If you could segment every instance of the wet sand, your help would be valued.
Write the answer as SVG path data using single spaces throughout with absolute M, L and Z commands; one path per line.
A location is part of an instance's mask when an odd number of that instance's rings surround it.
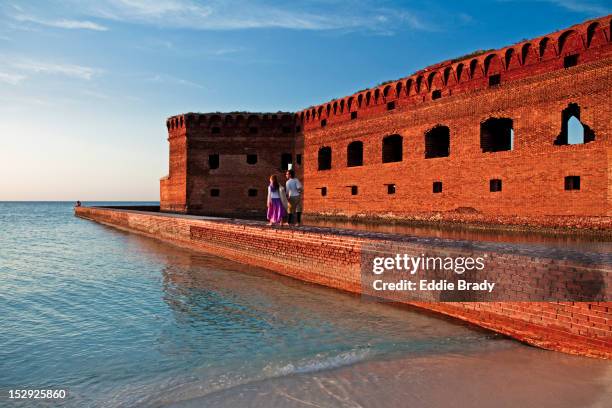
M 507 340 L 498 340 L 509 343 L 507 349 L 467 354 L 440 354 L 372 361 L 368 361 L 327 371 L 291 375 L 233 387 L 198 398 L 167 405 L 176 408 L 194 407 L 342 407 L 359 408 L 374 407 L 463 408 L 467 407 L 492 408 L 581 408 L 610 408 L 612 400 L 612 362 L 571 356 L 527 347 Z

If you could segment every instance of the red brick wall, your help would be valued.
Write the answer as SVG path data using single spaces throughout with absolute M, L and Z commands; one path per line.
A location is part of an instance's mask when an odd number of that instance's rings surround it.
M 341 123 L 307 131 L 305 137 L 305 210 L 309 213 L 353 215 L 373 215 L 390 213 L 399 216 L 422 212 L 455 210 L 460 207 L 471 207 L 483 213 L 506 215 L 547 215 L 610 216 L 612 211 L 609 201 L 608 164 L 612 126 L 609 98 L 612 85 L 612 60 L 608 59 L 562 71 L 555 71 L 535 80 L 531 79 L 513 83 L 494 89 L 459 95 L 436 101 L 397 109 L 391 113 L 370 116 L 357 121 Z M 480 123 L 490 117 L 512 118 L 514 127 L 514 150 L 484 154 L 480 148 Z M 581 121 L 595 131 L 596 141 L 580 145 L 556 146 L 553 142 L 561 130 L 561 112 L 571 101 L 581 106 Z M 450 128 L 450 157 L 425 159 L 424 134 L 436 125 L 444 125 Z M 392 134 L 403 135 L 403 161 L 395 163 L 382 163 L 382 138 Z M 364 166 L 347 168 L 347 145 L 356 139 L 364 143 Z M 318 149 L 328 145 L 332 150 L 332 170 L 317 170 Z M 575 174 L 581 177 L 581 191 L 564 191 L 564 177 Z M 502 191 L 494 194 L 489 191 L 489 179 L 502 179 Z M 443 193 L 432 194 L 433 181 L 443 182 Z M 385 184 L 396 184 L 396 194 L 388 196 Z M 351 196 L 350 185 L 358 185 L 358 195 Z M 319 188 L 326 186 L 328 195 L 321 196 Z
M 176 125 L 172 127 L 168 126 L 169 156 L 169 174 L 160 180 L 160 207 L 162 211 L 181 212 L 186 212 L 187 196 L 187 141 L 183 121 L 179 118 Z
M 171 169 L 178 168 L 177 172 L 185 175 L 186 180 L 180 179 L 185 192 L 184 200 L 187 212 L 194 214 L 241 215 L 241 216 L 265 214 L 267 188 L 270 175 L 274 174 L 284 183 L 284 172 L 281 168 L 281 157 L 283 153 L 289 154 L 294 168 L 299 171 L 300 166 L 296 162 L 296 125 L 294 115 L 285 113 L 269 114 L 238 114 L 186 114 L 171 118 L 167 122 L 169 132 L 171 173 L 170 180 L 174 180 Z M 164 185 L 162 180 L 161 194 L 162 210 L 173 210 L 166 202 L 167 197 L 171 198 L 173 189 Z M 209 155 L 219 155 L 219 167 L 214 169 L 209 166 Z M 247 163 L 247 154 L 257 155 L 257 162 L 252 164 Z M 220 195 L 214 197 L 211 193 L 212 189 L 217 189 Z M 257 196 L 249 196 L 249 190 L 257 190 Z
M 417 252 L 425 251 L 430 254 L 464 251 L 459 247 L 446 247 L 438 241 L 412 241 L 397 236 L 316 228 L 288 229 L 269 228 L 257 222 L 241 221 L 220 221 L 185 218 L 178 215 L 160 214 L 98 208 L 79 207 L 74 210 L 78 216 L 194 249 L 208 252 L 237 261 L 263 267 L 291 277 L 355 293 L 361 293 L 361 249 L 378 243 L 399 242 Z M 612 358 L 612 302 L 454 302 L 407 302 L 411 305 L 449 315 L 510 336 L 525 342 L 544 348 L 577 354 L 607 358 Z M 492 274 L 498 273 L 501 280 L 509 274 L 533 277 L 540 273 L 561 273 L 565 270 L 584 267 L 579 261 L 534 258 L 532 253 L 521 250 L 509 251 L 501 252 L 489 251 L 491 258 L 499 260 L 489 265 Z M 605 282 L 610 283 L 610 271 L 604 268 Z M 526 280 L 524 291 L 531 291 Z M 474 251 L 472 246 L 465 251 Z
M 310 215 L 373 216 L 413 217 L 417 214 L 451 211 L 467 207 L 486 216 L 517 216 L 535 219 L 545 216 L 574 216 L 607 217 L 611 215 L 609 159 L 612 124 L 609 99 L 612 86 L 612 50 L 609 16 L 537 39 L 460 61 L 448 61 L 425 69 L 408 78 L 301 112 L 305 122 L 305 169 L 305 212 Z M 480 123 L 491 117 L 513 119 L 514 150 L 484 154 L 480 147 Z M 571 102 L 580 105 L 580 121 L 595 131 L 595 141 L 581 145 L 553 145 L 561 130 L 561 113 Z M 425 159 L 425 133 L 437 125 L 450 127 L 450 156 Z M 382 139 L 391 133 L 403 136 L 403 161 L 382 164 Z M 364 143 L 364 166 L 347 168 L 347 145 L 358 140 Z M 317 155 L 320 147 L 332 148 L 332 169 L 319 171 Z M 564 178 L 571 175 L 581 176 L 581 191 L 564 191 Z M 578 65 L 564 70 L 563 62 L 566 55 L 578 55 Z M 489 179 L 502 179 L 502 192 L 490 193 Z M 488 77 L 501 73 L 501 85 L 489 88 Z M 443 182 L 443 193 L 433 195 L 432 184 L 435 180 Z M 388 196 L 386 184 L 396 184 L 396 194 Z M 443 97 L 432 101 L 433 90 L 440 90 Z M 458 64 L 463 64 L 464 71 L 458 80 L 457 73 Z M 395 110 L 387 111 L 387 102 L 395 102 Z M 358 186 L 358 195 L 350 195 L 352 185 Z M 321 196 L 321 187 L 327 187 L 327 196 Z M 351 112 L 357 112 L 357 120 L 350 120 Z M 421 77 L 420 92 L 414 88 Z M 475 69 L 470 75 L 470 65 L 473 60 Z M 361 107 L 356 103 L 361 95 L 363 101 Z M 366 105 L 368 92 L 371 102 Z
M 265 191 L 268 175 L 279 172 L 281 152 L 291 153 L 295 164 L 297 154 L 303 155 L 304 166 L 297 165 L 298 173 L 305 185 L 304 212 L 310 216 L 376 217 L 558 226 L 609 228 L 612 209 L 610 154 L 612 64 L 611 17 L 605 16 L 554 33 L 497 50 L 443 62 L 426 68 L 411 76 L 292 114 L 185 114 L 170 118 L 167 123 L 170 137 L 170 178 L 161 181 L 161 208 L 165 211 L 244 216 L 252 214 L 262 215 L 265 208 Z M 480 123 L 491 117 L 513 119 L 514 150 L 484 154 L 480 147 Z M 580 121 L 594 131 L 596 140 L 582 145 L 553 145 L 561 130 L 561 113 L 571 102 L 580 105 Z M 450 156 L 425 159 L 425 133 L 439 124 L 450 128 Z M 381 154 L 383 137 L 396 133 L 404 137 L 402 162 L 382 164 Z M 347 168 L 346 146 L 356 139 L 364 143 L 364 166 Z M 317 152 L 324 146 L 332 148 L 332 170 L 317 170 Z M 581 176 L 580 191 L 565 191 L 565 176 Z M 220 153 L 220 169 L 208 169 L 208 154 Z M 490 179 L 502 179 L 502 191 L 493 193 L 488 190 Z M 245 159 L 248 152 L 258 153 L 258 165 L 247 165 Z M 565 69 L 564 65 L 567 56 L 576 56 L 578 65 Z M 432 194 L 433 181 L 442 183 L 442 194 Z M 489 86 L 490 77 L 500 75 L 501 85 Z M 386 184 L 395 184 L 397 193 L 388 196 Z M 248 197 L 248 189 L 258 189 L 257 197 Z M 220 197 L 211 197 L 211 188 L 220 190 Z M 358 195 L 351 195 L 351 186 L 358 186 Z M 321 187 L 327 187 L 328 196 L 321 196 Z M 259 129 L 257 134 L 248 133 L 253 125 Z M 388 110 L 388 103 L 395 103 L 395 109 Z M 211 134 L 213 126 L 221 132 Z M 282 132 L 289 126 L 291 133 Z

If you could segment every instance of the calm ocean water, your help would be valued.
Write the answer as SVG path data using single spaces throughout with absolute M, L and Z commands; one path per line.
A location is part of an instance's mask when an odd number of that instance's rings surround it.
M 415 396 L 414 384 L 431 389 L 416 406 L 437 406 L 434 402 L 445 390 L 458 389 L 448 396 L 449 407 L 461 400 L 461 393 L 476 385 L 470 377 L 476 372 L 489 372 L 484 382 L 501 375 L 499 386 L 514 376 L 551 395 L 546 400 L 553 403 L 560 393 L 572 391 L 573 396 L 589 395 L 588 404 L 567 406 L 597 406 L 599 399 L 610 396 L 610 363 L 537 350 L 454 322 L 402 308 L 361 301 L 358 297 L 278 276 L 263 270 L 182 249 L 74 217 L 71 203 L 0 203 L 0 406 L 37 406 L 31 402 L 16 403 L 5 398 L 10 388 L 65 388 L 70 394 L 62 405 L 80 407 L 175 406 L 405 406 L 404 392 Z M 490 406 L 527 406 L 524 401 L 542 402 L 516 390 Z M 558 378 L 566 373 L 575 385 L 559 387 Z M 390 392 L 369 403 L 369 396 L 392 385 Z M 439 391 L 441 373 L 454 373 Z M 548 380 L 545 372 L 555 373 Z

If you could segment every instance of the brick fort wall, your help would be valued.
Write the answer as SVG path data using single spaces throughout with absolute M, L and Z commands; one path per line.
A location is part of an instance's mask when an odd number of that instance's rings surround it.
M 263 222 L 219 220 L 176 215 L 93 207 L 75 207 L 77 216 L 222 257 L 268 269 L 287 276 L 354 293 L 361 293 L 361 250 L 382 243 L 401 243 L 403 247 L 415 253 L 442 254 L 446 256 L 472 256 L 475 251 L 486 253 L 491 261 L 487 267 L 495 280 L 502 280 L 512 274 L 520 291 L 528 292 L 534 290 L 528 279 L 524 280 L 521 276 L 533 278 L 551 273 L 558 274 L 577 268 L 593 267 L 579 257 L 573 260 L 570 255 L 562 260 L 522 248 L 491 244 L 451 247 L 449 240 L 419 239 L 396 235 L 310 227 L 295 229 L 269 228 Z M 612 302 L 406 302 L 411 305 L 458 318 L 543 348 L 595 357 L 612 358 Z M 598 266 L 608 289 L 612 279 L 609 263 Z

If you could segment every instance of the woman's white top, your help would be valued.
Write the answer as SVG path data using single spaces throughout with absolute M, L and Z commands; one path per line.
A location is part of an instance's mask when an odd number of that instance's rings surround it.
M 271 190 L 273 189 L 269 186 L 268 188 L 270 196 L 270 198 L 280 198 L 279 192 L 280 190 L 280 188 L 275 190 Z
M 285 188 L 283 186 L 279 186 L 279 187 L 276 191 L 272 191 L 271 187 L 269 185 L 268 189 L 267 200 L 269 206 L 271 203 L 271 199 L 276 198 L 280 198 L 283 206 L 286 209 L 288 206 L 288 200 L 287 200 Z

